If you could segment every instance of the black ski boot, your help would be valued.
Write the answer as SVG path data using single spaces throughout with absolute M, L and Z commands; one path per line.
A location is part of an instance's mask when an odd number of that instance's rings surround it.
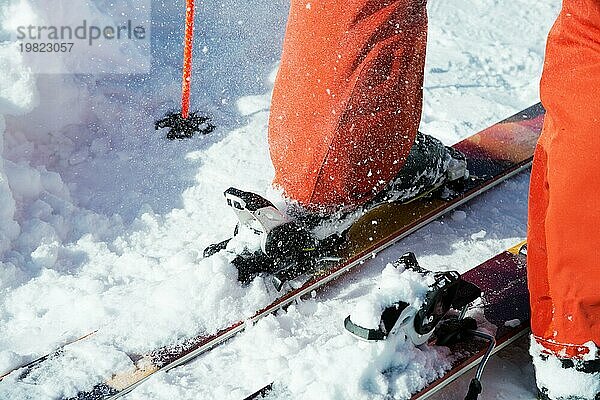
M 232 241 L 242 233 L 256 242 L 254 246 L 248 245 L 240 252 L 236 256 L 232 262 L 238 270 L 238 280 L 244 284 L 248 284 L 257 276 L 261 274 L 268 274 L 272 276 L 272 281 L 276 290 L 280 291 L 286 283 L 301 275 L 314 271 L 321 263 L 340 260 L 329 256 L 343 240 L 340 235 L 332 235 L 323 240 L 316 239 L 307 228 L 290 219 L 273 205 L 270 201 L 257 194 L 229 187 L 224 193 L 227 205 L 233 209 L 239 221 L 234 230 L 234 237 L 210 246 L 204 250 L 204 257 L 209 257 L 222 250 L 226 250 Z
M 426 195 L 453 184 L 458 184 L 469 177 L 465 156 L 459 151 L 451 147 L 444 146 L 442 142 L 431 136 L 418 132 L 414 143 L 403 167 L 393 181 L 374 199 L 374 203 L 391 202 L 407 202 L 413 199 Z
M 325 209 L 321 210 L 307 209 L 299 205 L 293 206 L 288 210 L 296 221 L 300 221 L 303 226 L 312 231 L 318 232 L 319 236 L 327 236 L 332 227 L 340 231 L 350 227 L 352 223 L 371 210 L 382 204 L 395 202 L 407 203 L 425 196 L 435 196 L 448 200 L 452 199 L 458 188 L 465 183 L 469 176 L 466 158 L 461 152 L 451 147 L 444 146 L 442 142 L 435 138 L 419 132 L 404 165 L 395 178 L 376 194 L 374 198 L 359 206 L 353 208 Z

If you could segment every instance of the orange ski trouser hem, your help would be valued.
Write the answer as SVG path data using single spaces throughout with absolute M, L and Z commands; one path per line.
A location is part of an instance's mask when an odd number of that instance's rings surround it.
M 273 93 L 269 125 L 269 147 L 275 171 L 274 186 L 282 188 L 286 196 L 310 207 L 354 206 L 366 202 L 385 187 L 401 169 L 414 141 L 420 120 L 426 43 L 427 18 L 425 0 L 350 0 L 341 4 L 337 1 L 292 0 L 284 43 L 282 58 Z
M 595 0 L 564 0 L 562 10 L 549 35 L 541 84 L 541 99 L 547 111 L 543 130 L 535 155 L 531 178 L 528 231 L 528 274 L 531 299 L 533 337 L 551 353 L 563 358 L 600 357 L 598 354 L 590 354 L 590 341 L 600 347 L 600 99 L 600 4 Z

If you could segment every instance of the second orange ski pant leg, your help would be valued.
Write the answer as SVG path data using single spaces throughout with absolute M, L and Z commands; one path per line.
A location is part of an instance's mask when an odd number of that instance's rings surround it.
M 269 145 L 275 172 L 274 185 L 282 188 L 287 196 L 307 206 L 317 207 L 322 206 L 358 205 L 370 199 L 386 185 L 401 169 L 415 138 L 421 116 L 423 72 L 425 59 L 427 21 L 425 0 L 292 0 L 280 67 L 274 87 L 269 125 Z
M 536 340 L 550 352 L 561 358 L 579 358 L 589 353 L 589 341 L 600 347 L 600 77 L 600 3 L 596 0 L 564 0 L 562 10 L 548 38 L 546 57 L 541 85 L 541 99 L 547 111 L 543 132 L 535 154 L 530 191 L 528 267 L 532 314 L 532 331 Z

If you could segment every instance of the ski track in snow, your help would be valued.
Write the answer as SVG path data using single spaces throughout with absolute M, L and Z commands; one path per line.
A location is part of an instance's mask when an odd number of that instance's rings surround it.
M 12 375 L 0 383 L 0 399 L 45 399 L 71 395 L 132 364 L 125 352 L 141 352 L 219 327 L 248 315 L 272 299 L 259 279 L 247 289 L 235 283 L 236 272 L 223 256 L 201 261 L 202 248 L 231 234 L 235 217 L 222 203 L 222 193 L 229 185 L 255 191 L 280 202 L 278 194 L 268 188 L 273 174 L 266 141 L 269 99 L 288 8 L 285 1 L 206 0 L 199 5 L 192 100 L 193 108 L 209 111 L 219 128 L 213 135 L 169 143 L 153 130 L 153 121 L 178 105 L 181 16 L 179 6 L 167 2 L 153 1 L 152 74 L 148 76 L 121 76 L 31 75 L 15 47 L 0 42 L 0 228 L 0 374 L 46 353 L 64 343 L 99 328 L 96 336 L 68 348 L 65 356 L 47 363 L 20 383 Z M 269 398 L 377 399 L 400 397 L 443 371 L 444 349 L 416 350 L 406 343 L 368 345 L 344 335 L 342 321 L 359 299 L 373 287 L 383 267 L 409 249 L 429 268 L 466 270 L 525 237 L 527 174 L 522 174 L 409 237 L 317 295 L 264 320 L 221 347 L 170 373 L 161 373 L 129 395 L 127 399 L 240 399 L 273 380 L 277 383 Z M 431 1 L 422 130 L 451 144 L 536 102 L 546 35 L 561 3 L 502 2 L 490 0 Z M 533 399 L 533 378 L 525 347 L 516 346 L 494 361 L 485 376 L 483 399 Z M 25 21 L 42 0 L 9 0 L 0 6 L 0 33 L 18 17 Z M 460 382 L 438 399 L 463 396 Z

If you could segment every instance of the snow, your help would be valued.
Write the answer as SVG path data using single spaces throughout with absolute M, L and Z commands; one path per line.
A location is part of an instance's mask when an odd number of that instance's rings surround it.
M 202 249 L 231 235 L 236 218 L 223 203 L 223 191 L 232 186 L 254 191 L 281 205 L 281 194 L 269 187 L 274 172 L 269 159 L 266 134 L 270 94 L 279 57 L 288 4 L 284 1 L 207 0 L 198 4 L 192 107 L 209 113 L 218 128 L 212 135 L 170 143 L 154 130 L 153 121 L 176 107 L 180 94 L 181 5 L 157 0 L 152 3 L 152 67 L 150 75 L 33 75 L 15 46 L 0 41 L 0 329 L 0 375 L 95 330 L 96 334 L 66 348 L 65 355 L 44 364 L 21 382 L 14 373 L 0 383 L 0 399 L 48 399 L 71 395 L 133 364 L 127 353 L 139 353 L 204 332 L 210 333 L 249 314 L 274 299 L 261 278 L 242 288 L 225 253 L 202 260 Z M 374 287 L 385 266 L 407 250 L 415 252 L 423 266 L 436 270 L 468 269 L 524 238 L 528 176 L 522 174 L 446 218 L 442 218 L 364 264 L 360 272 L 339 279 L 334 285 L 283 312 L 267 317 L 221 347 L 170 373 L 160 373 L 126 398 L 131 399 L 240 399 L 273 380 L 276 388 L 269 398 L 378 399 L 401 398 L 441 373 L 448 366 L 444 348 L 417 348 L 405 342 L 365 344 L 344 333 L 343 320 Z M 431 1 L 422 129 L 451 144 L 537 101 L 546 35 L 561 2 L 498 2 L 490 0 Z M 484 380 L 490 398 L 534 399 L 533 378 L 528 358 L 508 358 L 519 367 L 504 371 L 501 358 Z M 38 18 L 41 0 L 9 0 L 0 4 L 0 40 L 16 25 Z M 110 17 L 93 7 L 102 21 Z
M 481 230 L 477 232 L 472 234 L 471 237 L 472 240 L 478 240 L 483 239 L 486 237 L 487 233 L 485 230 Z
M 411 270 L 407 270 L 400 266 L 396 267 L 389 263 L 384 269 L 378 279 L 376 289 L 367 295 L 364 295 L 351 314 L 351 318 L 354 323 L 364 328 L 371 329 L 378 329 L 381 315 L 384 310 L 399 301 L 403 301 L 416 310 L 420 309 L 424 301 L 430 286 L 435 283 L 435 279 L 432 274 L 424 278 L 423 275 Z
M 462 221 L 466 220 L 467 216 L 466 212 L 462 210 L 456 210 L 458 211 L 454 211 L 451 215 L 452 220 L 457 221 Z
M 504 325 L 507 327 L 514 328 L 518 327 L 522 322 L 518 319 L 514 319 L 512 320 L 506 321 Z

